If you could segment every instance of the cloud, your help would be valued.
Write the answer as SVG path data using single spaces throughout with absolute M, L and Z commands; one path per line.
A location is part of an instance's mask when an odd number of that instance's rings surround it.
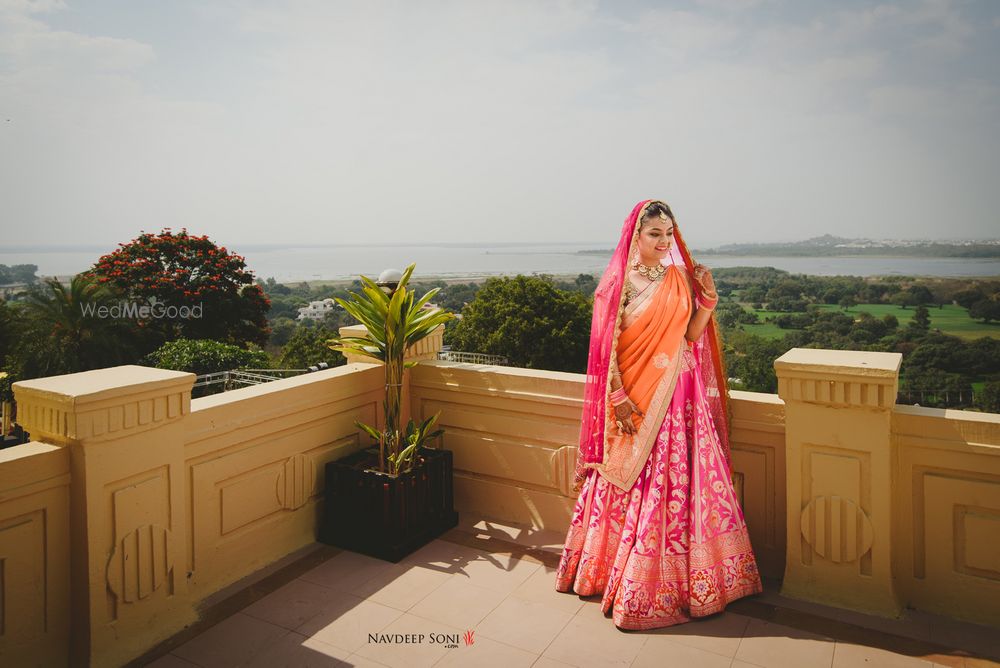
M 17 121 L 0 129 L 0 197 L 24 234 L 101 237 L 111 243 L 163 225 L 210 231 L 224 242 L 267 242 L 278 229 L 286 240 L 323 242 L 372 240 L 602 239 L 643 196 L 667 197 L 696 245 L 780 237 L 792 225 L 806 236 L 816 233 L 865 234 L 874 229 L 936 235 L 939 228 L 911 194 L 930 190 L 970 230 L 1000 201 L 982 175 L 997 172 L 997 77 L 966 71 L 967 54 L 941 46 L 922 48 L 922 40 L 963 34 L 963 7 L 931 2 L 817 11 L 797 19 L 778 3 L 704 1 L 687 10 L 578 3 L 329 3 L 316 1 L 291 4 L 223 3 L 172 8 L 175 33 L 119 28 L 114 37 L 53 20 L 61 6 L 5 2 L 0 14 L 0 96 Z M 193 43 L 201 50 L 186 60 L 181 57 Z M 850 200 L 850 217 L 836 202 Z
M 741 12 L 757 8 L 774 1 L 772 0 L 696 0 L 696 4 L 701 7 L 718 10 Z
M 65 7 L 62 2 L 34 2 L 5 0 L 0 7 L 0 62 L 5 65 L 0 71 L 0 85 L 19 97 L 34 93 L 43 88 L 87 93 L 81 83 L 100 77 L 112 77 L 137 71 L 154 60 L 155 55 L 151 46 L 134 39 L 93 36 L 72 31 L 52 29 L 44 20 L 36 15 L 57 12 Z
M 950 0 L 923 0 L 917 9 L 906 12 L 904 16 L 904 22 L 916 26 L 927 27 L 929 33 L 918 39 L 916 46 L 922 49 L 928 49 L 945 56 L 956 56 L 965 52 L 968 46 L 969 40 L 975 32 L 974 24 L 962 16 L 956 9 L 957 5 Z
M 26 15 L 34 13 L 46 13 L 66 8 L 66 3 L 62 0 L 0 0 L 0 13 L 19 15 Z
M 663 9 L 656 8 L 645 11 L 635 18 L 624 20 L 618 23 L 619 29 L 632 39 L 637 39 L 631 35 L 637 35 L 646 42 L 642 45 L 658 49 L 662 53 L 679 57 L 699 56 L 718 47 L 729 45 L 740 37 L 742 30 L 735 24 L 690 11 Z

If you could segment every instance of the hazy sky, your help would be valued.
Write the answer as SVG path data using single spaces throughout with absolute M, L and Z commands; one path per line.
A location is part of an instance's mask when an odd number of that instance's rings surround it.
M 0 245 L 60 243 L 113 244 L 164 226 L 204 233 L 230 247 L 271 242 L 558 241 L 614 245 L 623 219 L 638 200 L 654 196 L 669 201 L 691 246 L 803 238 L 828 232 L 844 236 L 928 238 L 1000 237 L 1000 2 L 925 0 L 880 3 L 785 0 L 705 0 L 672 3 L 540 1 L 332 2 L 0 0 Z

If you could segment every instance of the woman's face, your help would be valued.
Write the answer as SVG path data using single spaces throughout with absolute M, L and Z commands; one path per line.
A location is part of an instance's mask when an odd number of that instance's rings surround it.
M 658 262 L 669 254 L 673 243 L 673 223 L 670 219 L 664 220 L 656 218 L 648 221 L 640 227 L 637 245 L 641 261 L 648 266 Z

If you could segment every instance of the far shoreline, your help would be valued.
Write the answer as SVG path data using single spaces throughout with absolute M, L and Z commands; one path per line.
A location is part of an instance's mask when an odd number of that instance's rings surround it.
M 457 276 L 450 274 L 436 274 L 420 275 L 414 274 L 411 278 L 411 283 L 419 284 L 441 281 L 447 285 L 472 283 L 479 284 L 491 278 L 513 278 L 520 275 L 531 277 L 549 276 L 555 281 L 572 282 L 583 272 L 571 273 L 521 272 L 512 274 L 488 273 Z M 305 283 L 311 286 L 347 287 L 360 278 L 356 278 L 312 279 L 298 279 L 286 281 L 276 281 L 280 284 L 290 286 Z M 951 276 L 907 274 L 907 277 L 924 280 L 1000 280 L 1000 276 L 994 275 L 972 276 Z M 851 276 L 868 280 L 898 278 L 902 274 L 892 274 L 861 276 L 849 274 L 832 275 L 810 274 L 802 272 L 787 272 L 791 275 L 801 275 L 831 278 L 838 276 Z M 594 274 L 596 280 L 600 280 L 600 273 Z M 375 281 L 377 276 L 366 275 Z M 722 267 L 721 269 L 731 269 L 735 267 Z M 745 267 L 749 269 L 756 269 L 760 267 Z

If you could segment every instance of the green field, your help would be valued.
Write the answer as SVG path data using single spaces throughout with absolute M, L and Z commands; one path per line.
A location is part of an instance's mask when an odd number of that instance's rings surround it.
M 932 329 L 936 328 L 947 334 L 970 340 L 985 336 L 1000 338 L 1000 323 L 983 323 L 970 318 L 966 309 L 960 306 L 952 304 L 941 307 L 928 306 Z M 892 314 L 898 319 L 900 327 L 905 327 L 914 315 L 915 307 L 903 308 L 895 305 L 877 304 L 861 304 L 846 310 L 837 305 L 819 305 L 822 310 L 841 311 L 850 315 L 856 315 L 864 310 L 879 319 L 887 314 Z M 758 325 L 742 325 L 745 331 L 766 338 L 781 339 L 789 330 L 782 329 L 771 323 L 763 323 L 764 318 L 778 316 L 784 313 L 753 309 L 747 304 L 741 304 L 745 309 L 756 312 L 762 323 Z
M 754 325 L 748 324 L 742 325 L 743 330 L 747 332 L 764 338 L 775 339 L 782 339 L 786 333 L 798 330 L 788 329 L 783 329 L 772 323 L 763 323 Z M 772 312 L 776 315 L 780 312 Z

